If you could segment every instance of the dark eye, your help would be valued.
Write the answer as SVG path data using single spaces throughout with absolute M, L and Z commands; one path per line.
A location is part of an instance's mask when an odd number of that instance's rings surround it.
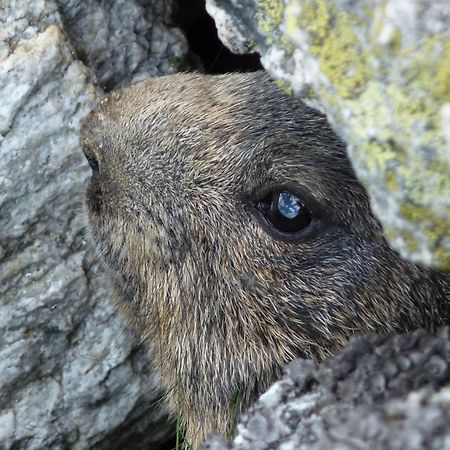
M 268 223 L 279 232 L 288 234 L 297 233 L 307 228 L 312 223 L 312 216 L 310 211 L 297 195 L 291 192 L 282 190 L 274 190 L 256 203 L 256 207 L 259 212 Z

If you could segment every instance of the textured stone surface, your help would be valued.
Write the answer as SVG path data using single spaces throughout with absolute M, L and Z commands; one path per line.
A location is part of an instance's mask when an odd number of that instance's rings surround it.
M 47 0 L 14 0 L 0 3 L 0 449 L 74 449 L 157 448 L 170 431 L 163 407 L 155 402 L 160 397 L 158 376 L 152 372 L 148 360 L 114 308 L 107 280 L 85 243 L 82 200 L 85 183 L 90 172 L 79 146 L 79 123 L 103 94 L 95 85 L 93 73 L 76 58 L 86 44 L 85 60 L 93 65 L 100 79 L 109 85 L 128 79 L 140 72 L 160 73 L 174 69 L 185 44 L 179 33 L 164 29 L 162 20 L 158 26 L 149 26 L 153 14 L 165 14 L 166 2 L 152 2 L 152 8 L 143 10 L 146 2 L 55 2 Z M 65 30 L 66 22 L 77 39 L 75 51 Z M 142 15 L 132 36 L 129 32 L 138 15 Z M 100 35 L 93 43 L 94 28 Z
M 348 0 L 207 0 L 207 9 L 215 19 L 223 42 L 235 51 L 259 51 L 262 55 L 262 63 L 284 88 L 302 96 L 312 105 L 324 111 L 335 129 L 348 144 L 349 152 L 358 176 L 370 194 L 374 211 L 380 220 L 391 243 L 404 257 L 431 266 L 450 270 L 450 26 L 450 1 L 414 0 L 409 1 L 387 0 L 356 1 Z
M 210 439 L 205 448 L 211 450 L 267 450 L 271 449 L 298 450 L 403 449 L 414 450 L 425 449 L 450 450 L 450 432 L 448 428 L 450 417 L 450 342 L 447 331 L 440 337 L 431 336 L 422 330 L 409 335 L 390 337 L 380 337 L 370 336 L 353 338 L 345 349 L 335 357 L 318 365 L 306 360 L 296 360 L 287 367 L 285 376 L 268 390 L 240 421 L 234 442 L 230 443 L 217 436 Z
M 99 85 L 108 89 L 126 84 L 132 79 L 166 74 L 188 69 L 186 61 L 188 50 L 184 35 L 177 29 L 168 26 L 173 5 L 173 0 L 156 1 L 152 0 L 110 0 L 106 1 L 90 0 L 58 0 L 62 12 L 66 29 L 70 36 L 80 59 L 96 72 Z

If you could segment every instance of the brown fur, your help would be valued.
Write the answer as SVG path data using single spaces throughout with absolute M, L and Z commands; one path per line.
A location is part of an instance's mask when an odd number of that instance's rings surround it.
M 181 414 L 188 439 L 196 448 L 210 431 L 227 432 L 237 393 L 243 410 L 279 375 L 285 363 L 298 356 L 321 360 L 341 348 L 353 332 L 393 333 L 424 327 L 431 329 L 448 322 L 449 276 L 430 271 L 402 261 L 387 244 L 371 212 L 365 191 L 355 178 L 344 148 L 322 115 L 304 105 L 299 99 L 286 97 L 261 73 L 214 76 L 180 74 L 146 81 L 117 92 L 102 101 L 84 123 L 81 142 L 87 156 L 98 160 L 100 171 L 93 176 L 87 194 L 87 207 L 91 232 L 98 251 L 113 274 L 122 306 L 151 352 L 155 364 L 159 367 L 173 410 Z M 310 237 L 293 242 L 276 239 L 262 228 L 251 209 L 259 188 L 274 184 L 300 185 L 308 198 L 319 205 L 322 228 Z

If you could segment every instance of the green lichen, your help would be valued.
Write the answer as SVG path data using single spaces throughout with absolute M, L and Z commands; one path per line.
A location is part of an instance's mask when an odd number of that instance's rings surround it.
M 437 98 L 443 101 L 450 101 L 450 39 L 447 39 L 443 44 L 444 49 L 437 65 L 436 82 L 434 93 Z
M 396 175 L 395 171 L 388 169 L 385 174 L 385 182 L 391 192 L 396 193 L 398 193 L 400 189 L 399 182 Z
M 366 92 L 357 100 L 346 101 L 353 113 L 349 129 L 350 141 L 361 143 L 352 155 L 357 162 L 357 172 L 364 176 L 362 180 L 368 189 L 373 191 L 375 184 L 378 190 L 386 190 L 386 195 L 399 205 L 398 217 L 404 222 L 395 229 L 389 225 L 390 221 L 386 220 L 385 227 L 388 238 L 394 241 L 400 239 L 407 250 L 402 254 L 416 255 L 425 254 L 427 249 L 432 256 L 431 265 L 445 269 L 450 269 L 450 255 L 441 238 L 450 235 L 449 199 L 450 185 L 449 169 L 439 151 L 444 147 L 438 106 L 432 95 L 422 94 L 418 80 L 413 80 L 408 87 L 415 95 L 394 84 L 382 87 L 377 83 L 371 82 Z M 433 211 L 432 206 L 438 198 L 442 198 L 442 208 L 447 214 L 438 215 Z M 376 129 L 376 138 L 363 143 L 371 127 Z M 410 143 L 419 140 L 424 151 L 419 151 L 417 144 L 413 147 Z M 415 224 L 415 232 L 411 231 L 408 224 Z
M 390 240 L 418 260 L 422 257 L 434 267 L 450 268 L 448 242 L 444 237 L 450 235 L 450 170 L 445 139 L 441 114 L 442 105 L 450 101 L 450 39 L 447 33 L 425 36 L 417 35 L 417 40 L 403 39 L 404 31 L 400 22 L 397 29 L 386 29 L 386 1 L 381 0 L 373 11 L 367 11 L 363 3 L 350 11 L 344 9 L 346 4 L 327 0 L 290 0 L 287 7 L 285 23 L 288 34 L 301 44 L 300 50 L 305 53 L 305 57 L 315 60 L 326 78 L 316 77 L 311 84 L 307 98 L 318 99 L 334 127 L 350 145 L 349 150 L 358 176 L 372 195 L 376 209 Z M 383 215 L 382 196 L 390 196 L 391 212 Z
M 279 89 L 286 93 L 288 95 L 292 95 L 292 89 L 288 82 L 285 81 L 280 79 L 276 79 L 278 80 L 275 80 L 275 83 Z
M 387 41 L 386 37 L 381 49 L 379 41 L 378 42 L 379 37 L 383 32 L 387 20 L 387 7 L 389 2 L 386 0 L 381 0 L 378 7 L 373 14 L 373 21 L 369 38 L 371 46 L 375 48 L 379 48 L 380 51 L 386 51 L 391 57 L 395 57 L 399 52 L 402 46 L 402 33 L 398 28 L 390 32 Z
M 279 39 L 274 36 L 279 33 L 277 30 L 280 25 L 283 18 L 284 10 L 284 5 L 283 0 L 262 0 L 256 3 L 256 20 L 260 29 L 266 37 L 267 45 L 271 45 Z
M 417 237 L 412 231 L 408 229 L 404 229 L 400 230 L 397 228 L 389 228 L 384 230 L 387 238 L 392 241 L 398 241 L 400 240 L 403 244 L 403 251 L 408 253 L 410 255 L 415 255 L 421 253 L 421 248 L 417 239 Z
M 293 42 L 284 35 L 282 35 L 278 42 L 279 45 L 287 54 L 292 55 L 296 48 Z
M 346 101 L 346 107 L 352 111 L 352 117 L 348 120 L 350 138 L 354 141 L 364 141 L 368 134 L 368 130 L 374 130 L 377 138 L 370 141 L 366 148 L 362 149 L 370 156 L 375 155 L 377 160 L 386 162 L 393 158 L 403 165 L 411 165 L 411 158 L 415 158 L 417 163 L 424 166 L 416 149 L 410 146 L 411 140 L 417 140 L 419 128 L 421 142 L 434 148 L 440 145 L 443 138 L 439 138 L 441 125 L 440 121 L 439 110 L 431 96 L 423 94 L 414 86 L 407 86 L 410 90 L 418 92 L 414 95 L 406 91 L 395 84 L 384 86 L 377 81 L 369 82 L 365 91 L 358 99 Z M 383 164 L 377 168 L 385 169 Z M 378 150 L 373 147 L 379 146 Z
M 296 3 L 299 11 L 297 16 L 290 7 L 287 23 L 288 32 L 292 33 L 299 28 L 308 34 L 311 54 L 318 59 L 321 70 L 328 78 L 342 98 L 352 98 L 359 95 L 364 89 L 373 74 L 370 62 L 371 53 L 363 48 L 354 30 L 362 25 L 361 18 L 337 9 L 332 3 L 326 0 L 313 0 L 309 2 Z
M 395 30 L 393 34 L 392 34 L 388 43 L 388 48 L 391 54 L 391 57 L 394 57 L 399 54 L 402 44 L 402 35 L 399 29 Z
M 379 171 L 386 171 L 386 168 L 389 162 L 396 160 L 396 154 L 392 146 L 385 142 L 374 141 L 370 141 L 362 145 L 361 151 L 362 149 L 365 153 L 365 157 L 366 169 L 372 174 L 376 174 L 381 172 Z
M 405 72 L 405 76 L 412 80 L 425 91 L 432 95 L 435 100 L 441 103 L 446 101 L 450 101 L 450 39 L 444 39 L 438 36 L 434 36 L 426 39 L 419 49 L 415 49 L 409 50 L 414 53 L 410 68 Z
M 439 216 L 429 207 L 421 205 L 413 204 L 404 201 L 400 205 L 400 215 L 410 223 L 415 223 L 428 224 L 426 231 L 426 237 L 428 242 L 434 242 L 435 246 L 431 249 L 433 254 L 434 263 L 444 270 L 450 270 L 450 254 L 444 246 L 442 236 L 450 236 L 450 210 L 443 216 Z M 413 235 L 410 240 L 407 233 L 403 230 L 402 235 L 408 247 L 407 250 L 411 255 L 418 250 L 418 245 L 419 239 Z

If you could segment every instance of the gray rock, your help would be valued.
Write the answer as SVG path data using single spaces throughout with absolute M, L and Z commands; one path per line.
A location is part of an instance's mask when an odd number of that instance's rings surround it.
M 288 365 L 285 376 L 268 390 L 240 421 L 234 443 L 228 442 L 218 436 L 211 437 L 204 448 L 210 450 L 266 450 L 270 449 L 295 450 L 334 450 L 374 449 L 442 450 L 450 449 L 450 432 L 448 428 L 450 417 L 450 342 L 447 330 L 437 337 L 420 330 L 408 335 L 389 337 L 354 337 L 341 353 L 319 365 L 307 360 L 297 360 Z
M 65 25 L 80 59 L 95 71 L 100 86 L 108 89 L 129 83 L 131 79 L 168 74 L 188 69 L 187 60 L 188 49 L 186 40 L 181 31 L 169 25 L 174 2 L 170 0 L 127 0 L 110 0 L 101 2 L 97 0 L 58 0 Z
M 450 271 L 450 124 L 450 2 L 443 0 L 384 1 L 358 2 L 350 0 L 207 0 L 207 9 L 214 18 L 223 42 L 235 52 L 259 51 L 264 66 L 286 90 L 304 97 L 307 103 L 324 111 L 336 131 L 348 144 L 349 154 L 358 176 L 369 192 L 373 209 L 383 226 L 390 242 L 406 259 Z
M 164 407 L 157 401 L 161 395 L 158 375 L 152 371 L 148 359 L 116 311 L 106 275 L 102 272 L 86 242 L 82 206 L 83 193 L 90 170 L 80 150 L 78 133 L 80 122 L 102 95 L 102 91 L 96 87 L 93 72 L 76 58 L 84 51 L 85 61 L 93 66 L 102 83 L 113 85 L 133 77 L 139 72 L 159 73 L 173 71 L 186 53 L 185 41 L 178 31 L 169 29 L 159 20 L 170 5 L 165 2 L 127 2 L 61 1 L 60 5 L 50 0 L 13 0 L 1 3 L 0 10 L 0 418 L 0 449 L 73 449 L 158 448 L 172 431 Z M 76 53 L 69 38 L 76 36 Z M 94 29 L 100 34 L 94 43 Z

